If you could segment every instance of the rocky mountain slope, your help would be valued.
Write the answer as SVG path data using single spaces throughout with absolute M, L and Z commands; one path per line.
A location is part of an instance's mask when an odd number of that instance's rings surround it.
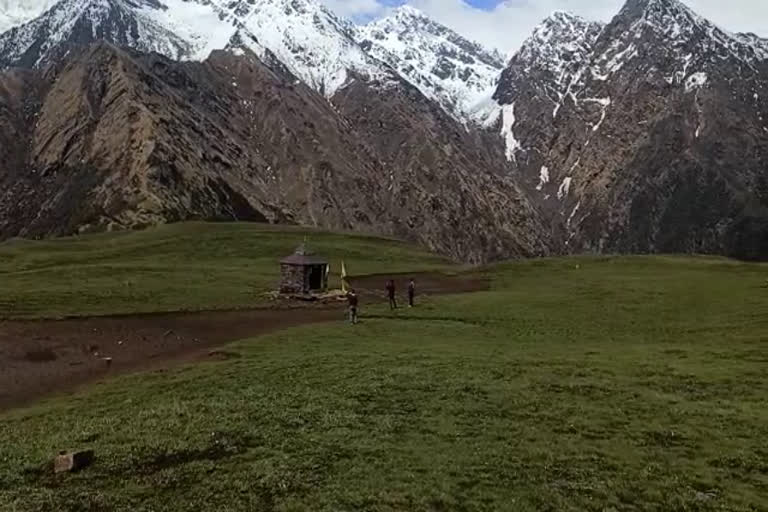
M 192 218 L 258 220 L 370 231 L 408 238 L 461 260 L 478 261 L 510 254 L 527 255 L 550 252 L 534 209 L 510 178 L 486 170 L 498 167 L 502 152 L 484 149 L 481 135 L 468 132 L 409 84 L 355 80 L 331 99 L 332 103 L 280 66 L 267 66 L 251 51 L 215 52 L 204 62 L 177 63 L 156 54 L 141 54 L 100 42 L 40 70 L 11 72 L 0 75 L 2 161 L 9 163 L 0 167 L 0 232 L 5 235 L 44 236 L 117 227 L 135 227 Z
M 456 258 L 475 262 L 514 256 L 584 252 L 705 252 L 768 259 L 768 103 L 768 42 L 752 34 L 730 34 L 697 15 L 677 0 L 629 0 L 611 23 L 599 24 L 560 12 L 545 20 L 508 63 L 408 7 L 368 27 L 354 27 L 312 0 L 61 0 L 39 17 L 0 35 L 0 182 L 0 236 L 38 236 L 197 218 L 262 220 L 371 231 L 408 238 Z
M 505 69 L 495 96 L 501 107 L 494 128 L 500 132 L 510 163 L 510 168 L 553 224 L 563 226 L 563 241 L 572 252 L 708 252 L 750 257 L 768 257 L 768 133 L 766 91 L 768 80 L 765 41 L 751 35 L 729 34 L 702 18 L 677 0 L 629 0 L 619 14 L 604 28 L 560 13 L 545 22 Z

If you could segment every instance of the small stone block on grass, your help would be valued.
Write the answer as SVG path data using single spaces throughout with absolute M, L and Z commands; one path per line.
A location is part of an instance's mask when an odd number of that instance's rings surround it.
M 82 450 L 84 451 L 66 452 L 60 453 L 54 460 L 54 473 L 75 472 L 85 468 L 93 462 L 94 456 L 93 450 Z

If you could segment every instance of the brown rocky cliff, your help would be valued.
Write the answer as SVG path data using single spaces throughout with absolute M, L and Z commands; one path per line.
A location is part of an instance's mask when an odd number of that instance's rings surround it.
M 469 131 L 449 118 L 437 105 L 424 99 L 415 89 L 408 87 L 372 87 L 364 81 L 355 81 L 337 94 L 333 100 L 348 119 L 358 136 L 376 149 L 383 166 L 379 181 L 382 186 L 379 194 L 385 202 L 391 233 L 400 237 L 416 232 L 419 242 L 435 250 L 474 262 L 519 256 L 543 255 L 551 252 L 547 228 L 539 221 L 539 214 L 511 178 L 503 172 L 503 151 L 491 135 L 477 131 Z
M 32 116 L 37 120 L 27 143 L 19 139 L 12 145 L 17 163 L 2 167 L 0 173 L 9 185 L 8 200 L 2 201 L 0 232 L 5 236 L 43 236 L 106 228 L 128 228 L 187 219 L 228 219 L 300 223 L 314 226 L 363 230 L 410 239 L 459 259 L 477 262 L 506 255 L 546 254 L 549 250 L 533 209 L 508 178 L 496 175 L 499 150 L 476 150 L 479 135 L 470 135 L 413 89 L 402 83 L 378 84 L 356 81 L 334 98 L 333 104 L 295 79 L 280 66 L 268 66 L 247 51 L 240 55 L 217 51 L 205 63 L 178 63 L 156 55 L 144 55 L 102 43 L 72 54 L 67 60 L 32 76 L 44 91 Z M 29 126 L 14 109 L 14 124 L 23 130 Z M 16 93 L 17 105 L 29 101 L 24 94 Z M 1 83 L 12 83 L 11 74 L 4 74 Z

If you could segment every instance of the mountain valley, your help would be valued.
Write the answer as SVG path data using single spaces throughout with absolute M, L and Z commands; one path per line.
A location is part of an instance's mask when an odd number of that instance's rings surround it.
M 508 258 L 591 252 L 672 252 L 720 254 L 750 259 L 768 258 L 768 102 L 768 41 L 751 34 L 730 34 L 701 17 L 677 0 L 630 0 L 607 25 L 559 11 L 544 21 L 507 63 L 498 51 L 485 49 L 409 7 L 397 8 L 391 16 L 360 27 L 339 17 L 314 0 L 264 0 L 225 2 L 221 0 L 63 0 L 22 11 L 0 4 L 0 22 L 13 25 L 0 35 L 0 237 L 41 237 L 110 229 L 127 229 L 190 219 L 249 220 L 371 232 L 412 240 L 457 260 L 478 263 Z

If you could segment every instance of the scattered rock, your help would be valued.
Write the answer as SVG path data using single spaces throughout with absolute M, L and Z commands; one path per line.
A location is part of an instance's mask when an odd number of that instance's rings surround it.
M 84 451 L 69 452 L 61 452 L 54 460 L 54 473 L 71 472 L 79 471 L 92 464 L 94 457 L 94 450 L 82 450 Z
M 718 498 L 718 492 L 715 490 L 705 491 L 707 492 L 696 491 L 695 497 L 697 501 L 704 501 L 704 502 L 713 500 Z

